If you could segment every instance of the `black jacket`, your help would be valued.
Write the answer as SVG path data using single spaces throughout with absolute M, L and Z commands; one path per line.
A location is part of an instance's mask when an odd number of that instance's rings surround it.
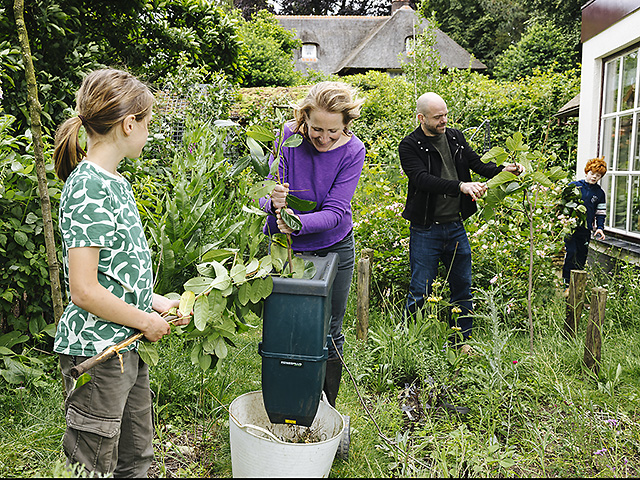
M 445 133 L 458 176 L 460 181 L 441 179 L 442 158 L 420 126 L 399 143 L 399 154 L 402 168 L 408 177 L 408 187 L 406 204 L 402 216 L 414 224 L 425 226 L 433 223 L 435 204 L 435 196 L 441 194 L 456 196 L 461 195 L 459 188 L 460 182 L 471 182 L 471 170 L 487 178 L 492 178 L 504 169 L 492 162 L 484 163 L 481 158 L 467 143 L 462 132 L 455 129 L 447 128 Z M 477 207 L 469 195 L 463 195 L 461 199 L 461 215 L 464 220 L 477 211 Z

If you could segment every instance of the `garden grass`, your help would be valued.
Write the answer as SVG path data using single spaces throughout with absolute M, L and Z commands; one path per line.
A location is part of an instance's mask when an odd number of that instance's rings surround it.
M 404 345 L 395 340 L 396 356 L 384 357 L 384 348 L 373 352 L 371 339 L 366 343 L 355 339 L 355 300 L 351 297 L 344 328 L 346 339 L 345 362 L 356 380 L 357 389 L 345 370 L 336 409 L 351 418 L 351 439 L 348 460 L 335 459 L 329 476 L 340 478 L 486 476 L 571 477 L 637 476 L 640 473 L 640 333 L 604 319 L 602 367 L 597 378 L 582 365 L 587 313 L 585 312 L 575 338 L 567 339 L 562 332 L 564 317 L 562 299 L 555 299 L 536 310 L 534 352 L 530 353 L 527 329 L 496 328 L 489 319 L 479 319 L 472 344 L 478 355 L 461 359 L 449 399 L 470 409 L 467 415 L 448 414 L 440 408 L 425 408 L 423 416 L 412 422 L 402 410 L 399 395 L 405 385 L 386 381 L 385 373 L 374 368 L 378 360 L 408 363 L 413 351 L 400 351 Z M 261 358 L 257 348 L 261 338 L 261 327 L 238 335 L 219 373 L 203 372 L 185 354 L 185 340 L 175 334 L 161 342 L 160 363 L 151 369 L 151 384 L 156 395 L 154 401 L 156 459 L 151 476 L 193 477 L 229 477 L 232 474 L 228 427 L 228 406 L 237 395 L 260 389 Z M 57 373 L 44 385 L 2 390 L 4 416 L 0 419 L 0 475 L 4 477 L 61 476 L 64 455 L 60 446 L 64 429 L 62 386 Z M 393 309 L 371 312 L 371 331 L 394 331 L 397 316 Z M 430 401 L 427 387 L 419 389 L 422 406 Z M 406 350 L 420 343 L 404 342 Z M 361 403 L 360 394 L 371 416 Z

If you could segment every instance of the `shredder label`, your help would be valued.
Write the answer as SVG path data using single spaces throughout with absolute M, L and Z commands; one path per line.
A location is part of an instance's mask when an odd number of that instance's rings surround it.
M 281 360 L 280 363 L 281 365 L 285 365 L 298 367 L 302 367 L 302 362 L 295 362 L 291 361 Z

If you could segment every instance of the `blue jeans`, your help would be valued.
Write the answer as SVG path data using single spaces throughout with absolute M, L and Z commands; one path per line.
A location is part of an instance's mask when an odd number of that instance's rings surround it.
M 439 262 L 442 261 L 447 271 L 447 277 L 451 294 L 450 303 L 458 306 L 462 311 L 457 320 L 457 324 L 461 329 L 462 336 L 466 339 L 471 335 L 473 304 L 471 290 L 472 280 L 471 251 L 466 232 L 462 221 L 440 224 L 432 224 L 428 227 L 411 225 L 410 232 L 410 256 L 411 278 L 405 310 L 405 316 L 413 316 L 416 310 L 424 305 L 425 295 L 430 295 L 432 291 L 432 284 L 437 275 Z M 449 325 L 453 326 L 453 318 L 449 314 Z
M 347 305 L 348 297 L 351 285 L 355 261 L 355 245 L 352 231 L 344 239 L 333 245 L 319 250 L 302 252 L 302 253 L 323 256 L 330 252 L 334 252 L 338 254 L 339 260 L 337 273 L 333 284 L 331 300 L 331 308 L 330 327 L 329 331 L 337 347 L 337 353 L 332 341 L 328 343 L 328 359 L 338 359 L 338 352 L 342 357 L 345 338 L 342 332 L 342 325 Z
M 583 270 L 585 267 L 588 254 L 588 249 L 591 237 L 591 232 L 585 228 L 578 228 L 573 234 L 565 238 L 565 247 L 566 253 L 563 268 L 563 279 L 566 286 L 568 286 L 570 282 L 570 276 L 571 270 Z

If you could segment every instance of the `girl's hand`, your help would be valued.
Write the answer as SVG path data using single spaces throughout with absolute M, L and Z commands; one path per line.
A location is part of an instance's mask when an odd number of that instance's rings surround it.
M 276 185 L 271 193 L 271 202 L 274 210 L 278 210 L 286 206 L 286 198 L 289 191 L 289 183 L 285 183 L 281 185 L 280 184 Z
M 180 301 L 179 299 L 173 300 L 167 298 L 161 295 L 153 293 L 152 307 L 157 313 L 163 314 L 173 308 L 179 307 Z M 174 321 L 172 325 L 185 325 L 189 324 L 193 312 L 185 313 L 178 311 L 177 315 L 181 318 Z
M 140 330 L 148 340 L 152 342 L 155 342 L 159 340 L 165 335 L 169 334 L 171 330 L 169 323 L 156 312 L 147 313 L 148 319 L 147 327 Z
M 282 218 L 280 214 L 280 209 L 276 209 L 277 224 L 278 228 L 282 234 L 290 234 L 296 231 L 292 229 L 288 226 L 286 224 Z M 290 209 L 286 209 L 287 212 L 292 216 L 299 219 L 298 215 L 294 215 L 293 211 Z

